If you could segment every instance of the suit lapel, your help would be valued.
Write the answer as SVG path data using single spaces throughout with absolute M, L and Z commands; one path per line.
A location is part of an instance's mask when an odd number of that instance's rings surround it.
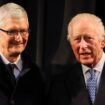
M 70 72 L 66 74 L 68 75 L 66 78 L 66 83 L 69 97 L 71 97 L 71 102 L 72 104 L 70 105 L 74 104 L 72 105 L 90 105 L 89 100 L 88 94 L 85 83 L 84 78 L 82 71 L 81 65 L 79 64 L 76 65 L 70 69 L 70 67 L 68 71 Z
M 101 77 L 98 91 L 96 97 L 95 105 L 104 105 L 105 103 L 105 63 L 104 66 Z
M 0 67 L 1 71 L 5 76 L 6 74 L 6 78 L 8 78 L 8 82 L 10 82 L 10 84 L 14 86 L 16 81 L 14 76 L 11 75 L 9 71 L 9 69 L 4 63 L 1 58 L 1 55 L 0 58 Z

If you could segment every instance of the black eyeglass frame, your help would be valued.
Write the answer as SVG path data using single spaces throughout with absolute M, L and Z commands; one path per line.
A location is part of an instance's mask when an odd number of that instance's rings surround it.
M 30 29 L 24 30 L 25 29 L 21 30 L 14 30 L 16 29 L 12 30 L 5 30 L 0 28 L 0 31 L 4 32 L 11 36 L 16 35 L 18 35 L 19 31 L 21 35 L 27 35 L 25 34 L 30 33 L 31 30 Z

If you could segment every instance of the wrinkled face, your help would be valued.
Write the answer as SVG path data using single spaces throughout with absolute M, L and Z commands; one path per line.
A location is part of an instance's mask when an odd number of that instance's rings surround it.
M 102 55 L 104 44 L 104 40 L 101 39 L 98 30 L 97 32 L 97 28 L 96 27 L 98 26 L 95 26 L 92 24 L 88 22 L 89 23 L 85 22 L 84 23 L 82 22 L 80 23 L 75 24 L 77 23 L 75 23 L 72 28 L 72 34 L 70 39 L 71 41 L 71 45 L 76 58 L 79 62 L 90 67 L 92 67 L 96 65 L 100 59 Z
M 22 53 L 25 48 L 26 47 L 29 35 L 28 30 L 29 26 L 28 28 L 27 20 L 24 16 L 23 18 L 7 18 L 3 21 L 5 21 L 4 25 L 0 27 L 0 29 L 2 29 L 7 31 L 9 32 L 5 32 L 1 30 L 0 31 L 0 41 L 1 43 L 0 42 L 1 46 L 0 44 L 1 50 L 1 52 L 7 57 L 13 56 L 17 56 Z M 14 32 L 18 31 L 17 34 Z

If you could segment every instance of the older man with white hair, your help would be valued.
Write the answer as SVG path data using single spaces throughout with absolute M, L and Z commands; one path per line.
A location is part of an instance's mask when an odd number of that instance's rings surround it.
M 73 17 L 69 23 L 68 28 L 68 33 L 67 38 L 69 42 L 74 53 L 75 57 L 77 60 L 77 62 L 71 66 L 69 66 L 69 65 L 62 68 L 63 70 L 64 68 L 64 72 L 57 75 L 52 78 L 52 87 L 54 88 L 51 88 L 49 98 L 49 105 L 104 105 L 105 103 L 105 54 L 103 50 L 103 49 L 105 46 L 105 33 L 104 26 L 100 18 L 93 14 L 87 13 L 80 13 L 82 14 L 77 14 L 77 15 Z

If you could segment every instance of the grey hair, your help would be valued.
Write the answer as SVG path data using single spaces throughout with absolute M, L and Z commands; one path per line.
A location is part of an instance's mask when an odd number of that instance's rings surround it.
M 2 20 L 6 20 L 4 19 L 10 17 L 13 18 L 17 18 L 26 17 L 27 21 L 28 26 L 29 25 L 28 20 L 28 16 L 26 10 L 21 6 L 15 3 L 14 3 L 10 2 L 12 3 L 7 3 L 1 6 L 0 9 L 0 26 L 4 24 L 5 21 Z
M 89 13 L 81 13 L 79 14 L 78 14 L 72 18 L 68 25 L 68 31 L 67 40 L 70 41 L 70 38 L 72 34 L 72 28 L 73 24 L 82 20 L 86 20 L 86 19 L 92 22 L 94 22 L 94 23 L 98 29 L 95 30 L 97 30 L 99 34 L 101 39 L 105 38 L 105 31 L 103 23 L 101 19 L 97 16 L 93 14 Z

